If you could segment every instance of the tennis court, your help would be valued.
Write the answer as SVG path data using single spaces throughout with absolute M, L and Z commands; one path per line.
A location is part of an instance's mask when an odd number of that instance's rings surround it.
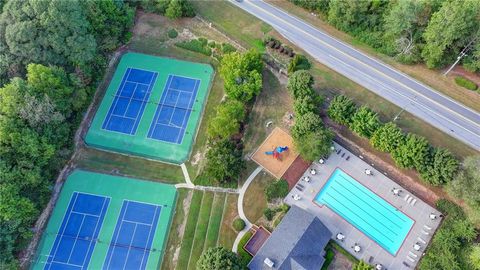
M 186 125 L 188 121 L 200 82 L 199 80 L 173 75 L 169 75 L 166 85 L 159 103 L 151 126 L 148 134 L 148 138 L 179 144 L 181 143 L 184 136 Z
M 176 198 L 176 190 L 173 186 L 169 185 L 135 179 L 76 170 L 68 178 L 63 187 L 56 205 L 44 232 L 32 265 L 32 269 L 69 269 L 73 270 L 84 269 L 158 269 L 161 263 Z
M 134 155 L 176 164 L 180 164 L 186 161 L 190 154 L 196 135 L 213 77 L 213 70 L 210 65 L 190 62 L 135 53 L 128 53 L 123 55 L 118 65 L 86 135 L 85 141 L 88 146 L 130 155 Z
M 146 105 L 149 99 L 150 93 L 157 77 L 158 73 L 132 68 L 128 68 L 116 93 L 114 99 L 103 124 L 102 128 L 127 134 L 135 134 L 136 131 Z

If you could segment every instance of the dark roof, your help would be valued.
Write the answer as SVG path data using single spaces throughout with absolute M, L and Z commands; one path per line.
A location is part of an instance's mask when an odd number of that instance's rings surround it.
M 320 269 L 324 261 L 325 246 L 331 238 L 332 234 L 319 219 L 315 216 L 296 206 L 292 206 L 281 222 L 251 261 L 248 266 L 252 270 L 264 269 L 268 270 L 272 269 L 287 270 L 293 269 L 297 270 L 302 269 Z M 274 264 L 273 268 L 268 267 L 263 261 L 268 257 Z

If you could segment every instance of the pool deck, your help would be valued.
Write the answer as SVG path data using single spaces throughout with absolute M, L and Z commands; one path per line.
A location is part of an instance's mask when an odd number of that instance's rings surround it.
M 344 148 L 335 143 L 335 152 L 322 164 L 315 162 L 306 170 L 303 176 L 309 176 L 311 180 L 309 184 L 301 179 L 298 183 L 304 186 L 303 192 L 294 187 L 285 199 L 285 203 L 298 206 L 318 216 L 335 237 L 338 232 L 346 236 L 343 242 L 336 240 L 340 245 L 356 257 L 373 265 L 380 263 L 387 269 L 398 270 L 414 269 L 438 226 L 440 222 L 440 217 L 433 221 L 429 219 L 430 212 L 439 215 L 438 211 L 409 192 L 367 163 Z M 322 188 L 336 168 L 340 168 L 359 182 L 414 220 L 412 228 L 395 256 L 391 254 L 326 206 L 321 207 L 314 202 L 314 198 Z M 361 246 L 361 252 L 355 253 L 352 248 L 356 242 Z M 395 196 L 391 191 L 393 187 L 401 189 L 400 196 Z M 413 247 L 415 243 L 419 243 L 421 247 L 420 251 L 415 251 Z M 292 198 L 296 194 L 300 195 L 301 199 L 296 201 Z M 317 171 L 313 176 L 310 171 L 313 167 Z M 366 169 L 371 170 L 372 175 L 365 174 Z M 407 201 L 405 196 L 414 197 Z M 336 154 L 338 150 L 342 150 L 340 154 Z M 405 267 L 404 262 L 410 266 Z M 345 159 L 350 156 L 349 161 Z

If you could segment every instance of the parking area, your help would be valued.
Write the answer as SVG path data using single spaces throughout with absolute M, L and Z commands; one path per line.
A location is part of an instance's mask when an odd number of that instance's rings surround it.
M 414 269 L 438 226 L 440 222 L 440 213 L 435 209 L 404 189 L 372 166 L 339 145 L 335 143 L 335 151 L 321 165 L 319 161 L 313 163 L 305 172 L 300 180 L 285 199 L 286 204 L 296 205 L 318 216 L 323 223 L 329 228 L 338 244 L 350 252 L 356 257 L 373 265 L 380 264 L 387 269 Z M 338 168 L 351 176 L 363 186 L 395 208 L 395 211 L 400 211 L 414 221 L 411 228 L 397 252 L 393 254 L 380 245 L 370 233 L 372 228 L 359 227 L 355 220 L 350 219 L 342 213 L 325 205 L 319 205 L 315 200 L 316 196 L 323 188 L 332 175 Z M 338 232 L 345 238 L 341 240 L 336 239 Z M 354 246 L 359 246 L 360 251 L 355 252 Z M 434 214 L 436 218 L 432 220 L 430 214 Z M 394 194 L 393 190 L 397 190 L 398 194 Z M 315 175 L 310 171 L 314 169 Z M 308 182 L 303 178 L 308 177 Z

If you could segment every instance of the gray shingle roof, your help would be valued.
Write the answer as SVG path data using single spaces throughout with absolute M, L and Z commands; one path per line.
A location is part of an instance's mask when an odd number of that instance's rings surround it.
M 248 266 L 252 270 L 256 270 L 263 269 L 267 270 L 274 269 L 284 270 L 315 269 L 320 269 L 324 261 L 324 248 L 330 239 L 332 234 L 317 217 L 296 206 L 292 206 L 281 222 L 251 261 Z M 270 268 L 264 263 L 265 257 L 274 262 L 274 267 Z

